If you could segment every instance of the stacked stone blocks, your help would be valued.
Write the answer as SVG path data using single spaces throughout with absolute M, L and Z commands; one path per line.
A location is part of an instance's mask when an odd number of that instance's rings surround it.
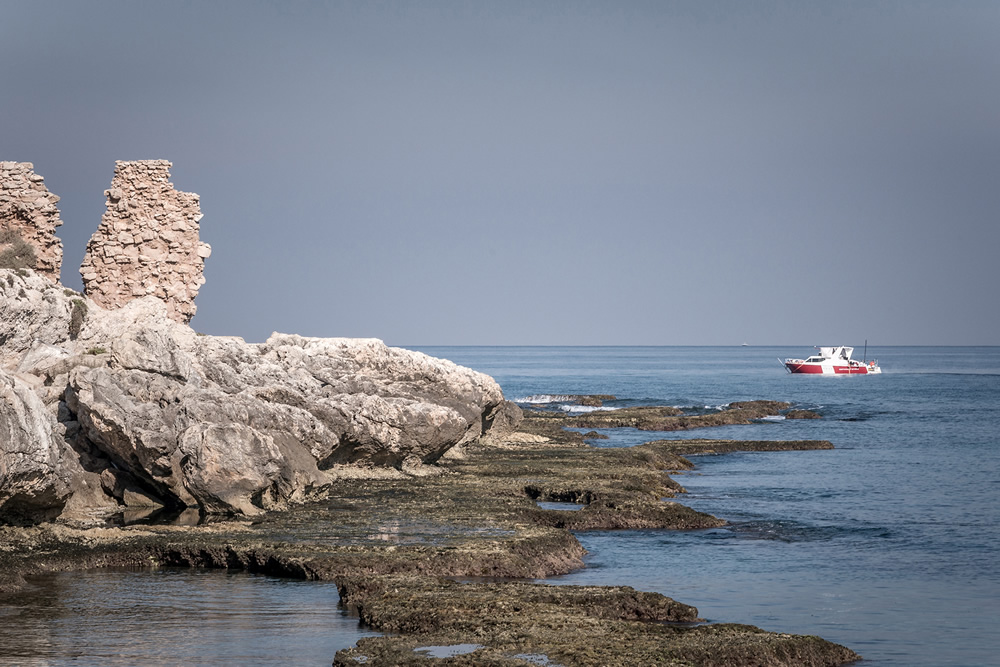
M 34 173 L 32 162 L 0 162 L 0 256 L 5 252 L 10 256 L 23 242 L 29 249 L 29 266 L 7 268 L 30 268 L 54 282 L 59 282 L 63 254 L 62 243 L 55 235 L 55 229 L 62 224 L 56 204 L 60 198 L 47 190 L 42 176 Z
M 183 323 L 189 323 L 196 311 L 194 300 L 204 282 L 204 262 L 211 252 L 210 245 L 199 241 L 199 223 L 202 217 L 197 194 L 176 191 L 169 181 L 171 163 L 165 160 L 117 161 L 111 188 L 105 191 L 107 209 L 97 230 L 90 240 L 81 269 L 85 294 L 106 309 L 115 309 L 136 298 L 152 295 L 166 302 L 171 319 Z

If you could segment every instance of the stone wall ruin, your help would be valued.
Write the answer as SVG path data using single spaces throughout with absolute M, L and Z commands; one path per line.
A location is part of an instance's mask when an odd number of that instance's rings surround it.
M 0 268 L 31 269 L 44 276 L 53 282 L 59 282 L 63 252 L 61 242 L 55 235 L 55 229 L 62 224 L 56 204 L 60 198 L 47 190 L 42 176 L 34 173 L 32 162 L 0 162 Z
M 199 241 L 199 222 L 202 217 L 197 194 L 176 191 L 169 181 L 171 162 L 164 160 L 143 160 L 139 161 L 117 161 L 111 188 L 105 191 L 107 209 L 97 230 L 88 243 L 81 271 L 85 294 L 105 309 L 116 309 L 134 299 L 148 295 L 156 296 L 167 304 L 170 317 L 180 323 L 189 323 L 196 311 L 194 300 L 205 281 L 203 276 L 204 262 L 211 252 L 210 245 Z

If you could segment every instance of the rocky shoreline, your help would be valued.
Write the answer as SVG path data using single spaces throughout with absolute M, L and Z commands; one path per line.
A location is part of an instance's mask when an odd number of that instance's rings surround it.
M 524 414 L 488 375 L 372 339 L 312 338 L 276 333 L 259 345 L 234 337 L 202 336 L 189 327 L 211 247 L 200 241 L 200 196 L 173 189 L 167 160 L 117 162 L 104 214 L 81 266 L 83 294 L 58 284 L 63 249 L 53 230 L 61 224 L 56 202 L 31 163 L 0 162 L 0 595 L 17 593 L 33 574 L 104 567 L 206 567 L 337 582 L 343 601 L 371 628 L 387 633 L 337 653 L 335 664 L 421 664 L 433 659 L 412 650 L 430 644 L 468 644 L 473 650 L 443 660 L 451 664 L 839 665 L 859 658 L 851 650 L 821 639 L 773 633 L 747 626 L 701 624 L 693 607 L 626 587 L 557 587 L 525 582 L 582 568 L 585 551 L 571 531 L 602 529 L 693 529 L 723 526 L 726 522 L 677 503 L 684 488 L 670 476 L 692 468 L 684 453 L 829 448 L 828 442 L 658 441 L 627 449 L 590 449 L 576 428 L 664 431 L 743 423 L 780 413 L 787 418 L 817 417 L 773 400 L 735 403 L 723 410 L 691 415 L 675 408 L 641 407 L 570 416 L 538 409 Z M 580 407 L 600 408 L 614 396 L 575 396 Z M 578 503 L 577 511 L 544 509 L 538 501 Z
M 56 570 L 115 566 L 235 568 L 278 576 L 336 581 L 344 602 L 370 628 L 390 634 L 361 640 L 357 646 L 338 653 L 334 664 L 423 664 L 434 659 L 413 650 L 422 646 L 468 644 L 480 647 L 469 653 L 438 660 L 453 664 L 533 664 L 542 656 L 553 664 L 596 665 L 619 663 L 683 665 L 841 665 L 859 658 L 851 650 L 818 638 L 773 633 L 749 626 L 697 623 L 697 610 L 660 595 L 622 587 L 569 587 L 527 583 L 582 567 L 584 551 L 570 530 L 631 528 L 687 529 L 723 526 L 725 522 L 675 502 L 685 491 L 671 475 L 693 468 L 683 453 L 825 449 L 833 446 L 826 441 L 752 442 L 706 440 L 659 441 L 624 449 L 596 449 L 583 445 L 581 433 L 559 429 L 557 415 L 529 412 L 516 432 L 471 443 L 434 464 L 398 471 L 344 467 L 322 499 L 249 518 L 184 525 L 133 525 L 121 527 L 77 528 L 56 524 L 0 528 L 0 590 L 15 591 L 32 574 Z M 577 511 L 540 509 L 538 500 L 569 501 L 584 505 Z

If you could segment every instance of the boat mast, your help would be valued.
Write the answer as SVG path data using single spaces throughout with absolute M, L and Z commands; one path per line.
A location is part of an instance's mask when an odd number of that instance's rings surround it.
M 866 359 L 867 343 L 867 339 L 865 339 L 864 350 L 864 352 L 863 359 L 866 364 Z

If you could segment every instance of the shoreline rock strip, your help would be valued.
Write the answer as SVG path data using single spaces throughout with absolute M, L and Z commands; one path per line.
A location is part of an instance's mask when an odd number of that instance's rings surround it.
M 337 654 L 334 664 L 420 664 L 428 658 L 413 650 L 428 645 L 476 644 L 477 648 L 460 659 L 466 664 L 522 664 L 527 653 L 563 665 L 603 665 L 628 660 L 638 664 L 698 664 L 841 665 L 859 658 L 852 650 L 816 637 L 782 634 L 744 625 L 695 623 L 698 610 L 665 596 L 620 586 L 566 587 L 504 580 L 509 577 L 538 579 L 582 567 L 583 549 L 570 531 L 570 516 L 588 516 L 574 531 L 644 525 L 662 528 L 690 528 L 691 516 L 703 527 L 723 525 L 719 519 L 689 510 L 682 516 L 657 511 L 685 492 L 668 473 L 690 469 L 691 463 L 670 449 L 677 442 L 649 443 L 628 449 L 589 448 L 568 431 L 541 436 L 551 425 L 528 416 L 518 431 L 495 442 L 469 442 L 463 457 L 438 461 L 439 475 L 367 479 L 345 477 L 332 484 L 325 499 L 246 520 L 187 526 L 141 526 L 80 530 L 50 524 L 31 528 L 3 529 L 0 571 L 6 574 L 122 564 L 238 568 L 266 574 L 337 581 L 345 604 L 374 629 L 397 634 L 365 639 Z M 575 500 L 587 505 L 576 513 L 542 509 L 534 503 L 538 499 Z M 751 443 L 753 449 L 805 449 L 829 445 L 806 441 L 773 444 Z M 733 446 L 731 441 L 715 441 L 717 450 Z

